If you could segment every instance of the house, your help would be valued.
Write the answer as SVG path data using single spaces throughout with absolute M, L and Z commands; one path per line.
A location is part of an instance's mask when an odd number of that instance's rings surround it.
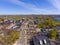
M 34 28 L 34 22 L 30 21 L 29 20 L 28 27 L 28 28 L 33 30 Z
M 54 28 L 58 29 L 59 33 L 60 31 L 60 25 L 56 25 L 56 27 Z
M 0 37 L 4 37 L 4 33 L 0 33 Z
M 57 33 L 57 38 L 60 39 L 60 32 Z
M 40 28 L 36 28 L 36 32 L 41 32 L 41 29 Z
M 10 24 L 9 21 L 6 21 L 2 23 L 4 24 L 7 25 L 5 24 Z
M 4 22 L 9 20 L 5 18 L 4 21 Z
M 38 24 L 40 22 L 38 20 L 34 20 L 34 24 Z
M 12 23 L 10 25 L 5 27 L 5 29 L 10 29 L 14 26 L 16 25 Z
M 20 20 L 20 24 L 21 23 L 25 22 L 26 19 L 24 18 Z
M 0 37 L 4 37 L 4 33 L 1 29 L 0 32 Z
M 20 20 L 16 20 L 15 24 L 16 23 L 20 23 Z
M 4 28 L 2 27 L 4 26 L 0 26 L 0 29 Z
M 21 20 L 18 20 L 14 23 L 16 23 L 16 26 L 21 26 L 22 25 Z
M 9 20 L 10 23 L 14 23 L 14 20 L 10 19 L 12 20 Z
M 38 35 L 34 35 L 33 38 L 34 45 L 51 45 L 49 39 L 47 37 Z
M 27 19 L 23 18 L 22 21 L 23 22 Z

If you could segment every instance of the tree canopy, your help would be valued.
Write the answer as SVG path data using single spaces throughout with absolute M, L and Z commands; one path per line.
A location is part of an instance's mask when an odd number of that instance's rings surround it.
M 55 38 L 57 34 L 57 31 L 55 30 L 51 30 L 48 34 L 49 38 Z
M 5 45 L 12 45 L 20 36 L 20 32 L 13 30 L 15 31 L 11 30 L 13 31 L 8 31 L 8 35 L 7 32 L 3 38 L 1 36 L 0 41 L 0 42 L 4 44 Z

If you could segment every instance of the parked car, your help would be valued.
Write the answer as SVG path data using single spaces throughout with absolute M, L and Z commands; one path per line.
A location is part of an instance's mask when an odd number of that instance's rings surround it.
M 16 29 L 21 28 L 18 26 L 14 26 L 11 28 Z
M 41 32 L 46 32 L 46 30 L 47 29 L 43 28 L 42 27 Z

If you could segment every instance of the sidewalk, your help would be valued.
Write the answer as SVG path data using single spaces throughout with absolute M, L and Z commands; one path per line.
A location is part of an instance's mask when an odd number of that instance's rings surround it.
M 51 44 L 52 45 L 56 45 L 55 42 L 55 40 L 53 39 L 49 39 Z

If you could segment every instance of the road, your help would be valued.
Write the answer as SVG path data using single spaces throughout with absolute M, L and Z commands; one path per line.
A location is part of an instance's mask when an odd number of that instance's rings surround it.
M 56 45 L 60 45 L 60 41 L 55 41 L 55 43 Z
M 18 40 L 16 41 L 15 45 L 25 45 L 25 33 L 24 35 L 25 32 L 24 31 L 20 31 L 20 36 Z
M 50 39 L 51 44 L 54 45 L 60 45 L 60 41 L 54 40 L 55 39 Z
M 22 24 L 21 28 L 20 35 L 19 39 L 17 41 L 17 45 L 27 45 L 27 31 L 26 27 L 27 29 L 26 24 Z

